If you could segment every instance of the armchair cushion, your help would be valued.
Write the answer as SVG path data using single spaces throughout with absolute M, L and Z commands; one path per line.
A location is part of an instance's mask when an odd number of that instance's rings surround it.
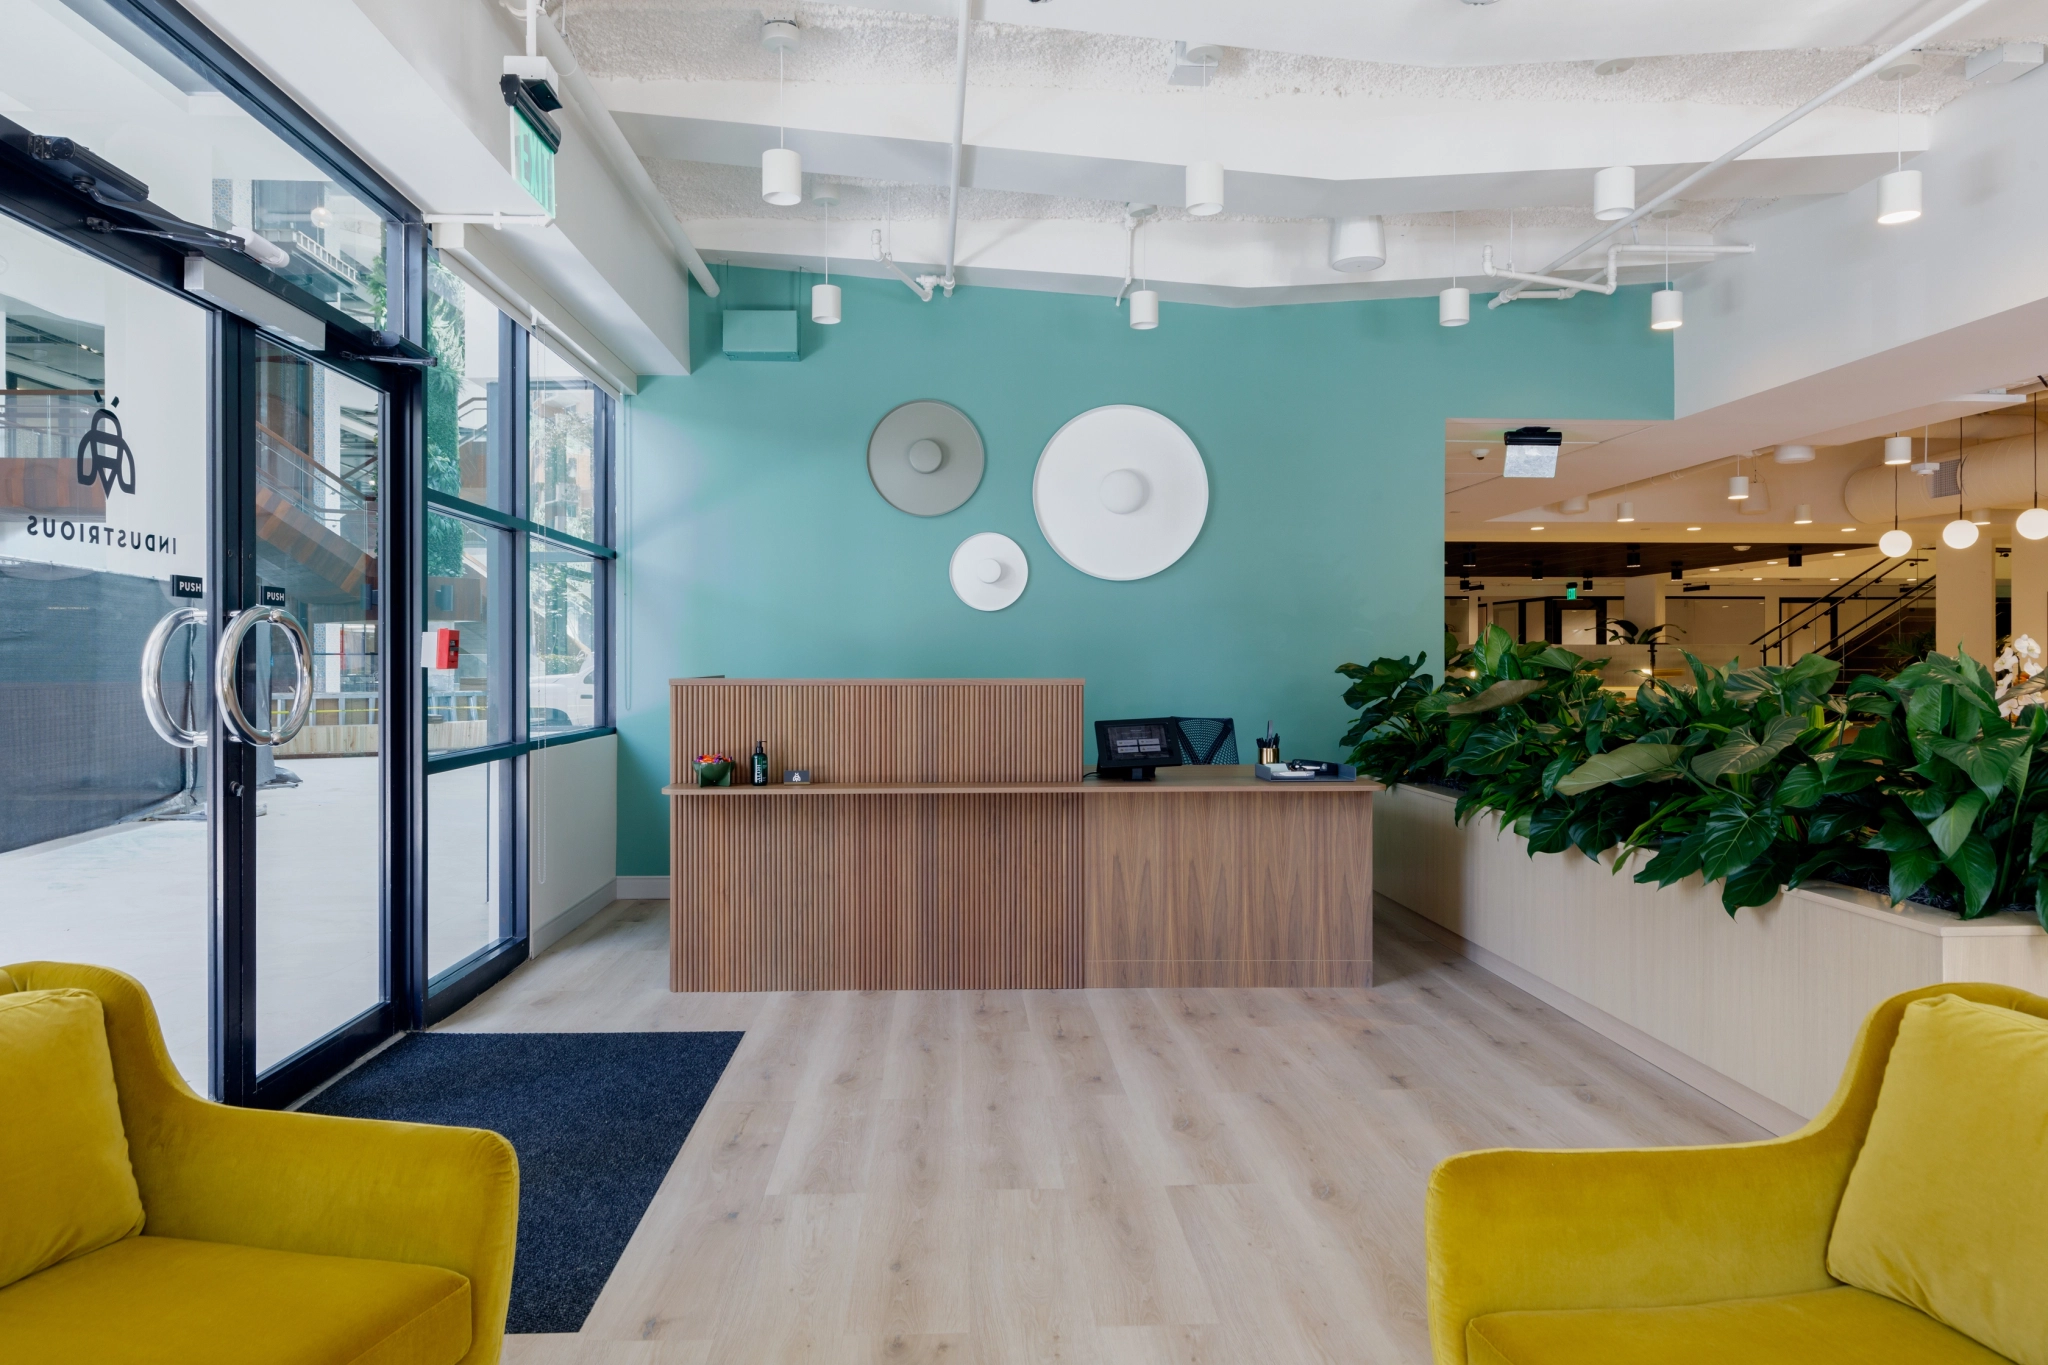
M 470 1285 L 460 1274 L 429 1265 L 315 1255 L 144 1235 L 127 1239 L 0 1290 L 0 1339 L 10 1360 L 90 1361 L 97 1365 L 452 1365 L 463 1358 L 471 1343 Z
M 132 1235 L 141 1229 L 144 1215 L 121 1115 L 101 1005 L 93 993 L 74 988 L 0 994 L 0 1101 L 9 1117 L 0 1122 L 0 1287 Z
M 1829 1272 L 1849 1284 L 1911 1305 L 2024 1365 L 2048 1365 L 2048 1184 L 2039 1175 L 2048 1161 L 2048 1019 L 1944 994 L 1906 1007 L 1865 1142 L 1849 1177 L 1829 1245 Z
M 2004 1365 L 2003 1358 L 1967 1337 L 1894 1300 L 1848 1287 L 1813 1292 L 1674 1307 L 1501 1312 L 1474 1319 L 1466 1328 L 1466 1344 L 1471 1365 L 1783 1365 L 1870 1365 L 1874 1362 L 1910 1362 L 1914 1365 Z

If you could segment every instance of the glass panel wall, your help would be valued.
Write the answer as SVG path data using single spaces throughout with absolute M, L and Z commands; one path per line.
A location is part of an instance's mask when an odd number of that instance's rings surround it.
M 383 1000 L 377 700 L 378 654 L 378 520 L 383 394 L 347 376 L 263 341 L 257 351 L 256 523 L 260 601 L 288 612 L 306 632 L 314 650 L 315 717 L 286 745 L 258 749 L 257 890 L 257 1068 L 264 1071 Z M 288 711 L 295 679 L 279 632 L 265 628 L 250 637 L 264 725 L 277 726 Z
M 137 686 L 144 646 L 159 621 L 180 606 L 197 606 L 208 559 L 208 315 L 185 300 L 0 217 L 0 332 L 5 335 L 0 396 L 0 732 L 7 740 L 7 777 L 0 785 L 0 962 L 45 959 L 111 966 L 138 976 L 154 998 L 174 1064 L 195 1088 L 208 1085 L 208 934 L 210 903 L 205 751 L 175 747 L 153 729 Z M 160 675 L 170 719 L 202 733 L 209 719 L 204 623 L 168 633 Z
M 597 724 L 596 675 L 598 639 L 595 594 L 597 563 L 587 555 L 535 538 L 530 549 L 528 589 L 530 654 L 528 671 L 530 731 L 536 737 L 587 728 Z
M 425 617 L 428 631 L 454 630 L 454 668 L 441 668 L 436 658 L 426 667 L 428 751 L 437 754 L 506 742 L 511 736 L 510 719 L 501 700 L 505 689 L 498 675 L 510 662 L 503 604 L 511 577 L 506 565 L 513 550 L 510 533 L 433 510 L 427 521 L 427 585 Z
M 538 340 L 530 346 L 529 419 L 529 518 L 540 526 L 588 541 L 597 540 L 596 506 L 597 408 L 609 396 Z
M 428 780 L 428 971 L 431 979 L 512 932 L 510 882 L 516 873 L 511 856 L 514 846 L 509 822 L 515 762 L 509 760 L 468 765 L 434 773 Z
M 281 276 L 359 321 L 382 327 L 385 319 L 385 224 L 381 215 L 294 151 L 203 75 L 149 37 L 112 6 L 0 0 L 0 104 L 9 118 L 38 134 L 71 138 L 146 185 L 149 201 L 189 222 L 255 239 L 250 253 Z

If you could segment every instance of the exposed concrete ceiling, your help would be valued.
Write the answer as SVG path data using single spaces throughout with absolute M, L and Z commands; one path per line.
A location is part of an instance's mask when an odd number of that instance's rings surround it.
M 1767 0 L 1644 6 L 1619 0 L 1507 0 L 1490 6 L 1411 0 L 1362 7 L 1321 0 L 1266 7 L 1145 0 L 984 0 L 971 33 L 959 273 L 962 282 L 1113 293 L 1125 275 L 1127 202 L 1164 206 L 1138 234 L 1148 279 L 1169 298 L 1226 304 L 1427 293 L 1476 270 L 1484 243 L 1530 268 L 1588 235 L 1592 173 L 1603 165 L 1633 164 L 1644 197 L 1716 156 L 1948 7 L 1916 0 L 1786 6 Z M 747 6 L 701 0 L 574 0 L 561 17 L 570 44 L 699 248 L 715 258 L 774 267 L 812 263 L 829 250 L 840 272 L 877 274 L 872 235 L 879 229 L 898 260 L 928 265 L 942 261 L 958 9 L 943 0 Z M 1668 224 L 1674 246 L 1740 238 L 1740 221 L 1777 200 L 1848 193 L 1928 146 L 1933 114 L 1967 93 L 1964 58 L 1996 41 L 2048 32 L 2048 0 L 1996 0 L 1930 45 L 1918 75 L 1859 86 L 1691 191 Z M 841 199 L 828 237 L 813 205 L 774 209 L 759 200 L 759 156 L 781 141 L 803 153 L 808 193 L 832 183 Z M 1366 212 L 1387 216 L 1389 263 L 1368 275 L 1345 275 L 1328 267 L 1327 218 Z M 1218 159 L 1228 168 L 1227 213 L 1194 220 L 1179 210 L 1184 165 Z M 1222 45 L 1219 59 L 1191 84 L 1174 84 L 1177 39 Z M 763 17 L 795 20 L 803 38 L 781 64 L 759 41 Z M 1625 71 L 1596 73 L 1609 58 L 1633 59 Z

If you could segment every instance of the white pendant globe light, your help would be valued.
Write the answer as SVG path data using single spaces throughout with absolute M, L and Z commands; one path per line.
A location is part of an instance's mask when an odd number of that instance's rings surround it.
M 1978 526 L 1966 518 L 1959 517 L 1943 527 L 1941 535 L 1944 543 L 1953 549 L 1965 549 L 1975 544 L 1979 537 Z
M 2021 511 L 2015 521 L 2015 531 L 2024 538 L 2031 540 L 2040 540 L 2048 537 L 2048 508 L 2034 507 Z
M 1159 295 L 1157 291 L 1141 288 L 1129 295 L 1130 311 L 1130 326 L 1137 330 L 1153 330 L 1159 325 Z
M 1675 330 L 1683 326 L 1683 292 L 1667 287 L 1654 292 L 1651 297 L 1651 329 L 1661 331 Z
M 783 125 L 783 90 L 786 53 L 797 45 L 798 28 L 793 22 L 777 20 L 763 23 L 762 43 L 778 53 L 778 146 L 762 153 L 762 196 L 765 202 L 775 207 L 790 207 L 802 202 L 802 164 L 800 154 L 786 146 L 786 130 Z
M 1212 216 L 1221 212 L 1225 203 L 1224 182 L 1224 168 L 1220 162 L 1202 161 L 1189 164 L 1186 168 L 1186 207 L 1192 215 L 1201 217 Z
M 1913 537 L 1901 529 L 1895 528 L 1880 535 L 1878 547 L 1886 557 L 1896 558 L 1904 556 L 1913 548 Z
M 1901 169 L 1885 175 L 1879 179 L 1877 224 L 1889 226 L 1913 222 L 1922 216 L 1922 198 L 1921 173 L 1916 169 Z
M 1896 435 L 1885 440 L 1883 463 L 1888 466 L 1898 466 L 1912 464 L 1913 448 L 1912 438 L 1904 435 Z
M 1594 185 L 1594 217 L 1600 221 L 1614 221 L 1628 217 L 1635 209 L 1636 187 L 1636 175 L 1634 167 L 1624 165 L 1604 168 L 1596 173 Z

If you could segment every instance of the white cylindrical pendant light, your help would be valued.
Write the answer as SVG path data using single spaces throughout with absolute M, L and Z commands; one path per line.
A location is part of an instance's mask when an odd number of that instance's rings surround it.
M 1186 208 L 1194 216 L 1211 216 L 1221 212 L 1224 206 L 1224 168 L 1220 162 L 1203 161 L 1189 164 L 1186 168 Z
M 794 206 L 802 201 L 802 166 L 800 153 L 784 146 L 764 151 L 762 159 L 762 197 L 768 204 L 779 207 Z
M 1377 215 L 1333 219 L 1331 224 L 1330 265 L 1334 270 L 1350 273 L 1359 273 L 1377 270 L 1385 265 L 1387 257 L 1383 219 Z
M 2021 511 L 2015 521 L 2015 531 L 2024 538 L 2031 540 L 2040 540 L 2048 537 L 2048 508 L 2034 507 Z
M 1985 509 L 1972 509 L 1967 514 L 1967 518 L 1971 523 L 1980 527 L 1991 524 L 1991 513 Z
M 1796 525 L 1802 525 L 1811 524 L 1813 520 L 1810 505 L 1800 504 L 1796 506 L 1793 522 Z
M 1916 169 L 1900 169 L 1882 176 L 1878 183 L 1878 213 L 1876 221 L 1881 225 L 1898 225 L 1918 220 L 1922 212 L 1921 173 Z
M 1453 327 L 1466 325 L 1470 319 L 1470 291 L 1462 287 L 1451 287 L 1441 291 L 1439 295 L 1439 322 L 1441 326 Z
M 1882 534 L 1877 545 L 1885 556 L 1894 558 L 1901 557 L 1908 553 L 1913 547 L 1913 537 L 1901 529 L 1894 528 Z
M 1601 221 L 1613 221 L 1625 218 L 1636 209 L 1636 176 L 1633 166 L 1613 166 L 1596 172 L 1594 188 L 1594 217 Z
M 1154 290 L 1142 289 L 1133 292 L 1129 297 L 1130 309 L 1130 327 L 1139 330 L 1151 330 L 1159 326 L 1159 294 Z
M 1748 499 L 1750 495 L 1750 478 L 1745 475 L 1734 475 L 1729 478 L 1728 483 L 1727 498 L 1732 501 L 1743 501 Z
M 1777 464 L 1796 464 L 1810 462 L 1816 458 L 1813 446 L 1802 444 L 1787 444 L 1776 447 L 1773 458 Z
M 1912 453 L 1913 438 L 1901 435 L 1885 439 L 1883 464 L 1887 466 L 1898 466 L 1912 464 Z
M 1654 292 L 1651 297 L 1651 320 L 1650 325 L 1652 330 L 1675 330 L 1683 325 L 1682 292 L 1667 287 Z
M 1626 523 L 1631 523 L 1636 520 L 1633 510 L 1633 505 L 1631 501 L 1622 501 L 1618 506 L 1617 522 Z
M 842 296 L 840 286 L 828 284 L 817 284 L 812 289 L 812 317 L 815 324 L 834 325 L 841 321 Z
M 1961 549 L 1968 548 L 1975 544 L 1979 536 L 1978 527 L 1968 519 L 1960 517 L 1944 526 L 1941 534 L 1944 544 L 1952 548 Z

